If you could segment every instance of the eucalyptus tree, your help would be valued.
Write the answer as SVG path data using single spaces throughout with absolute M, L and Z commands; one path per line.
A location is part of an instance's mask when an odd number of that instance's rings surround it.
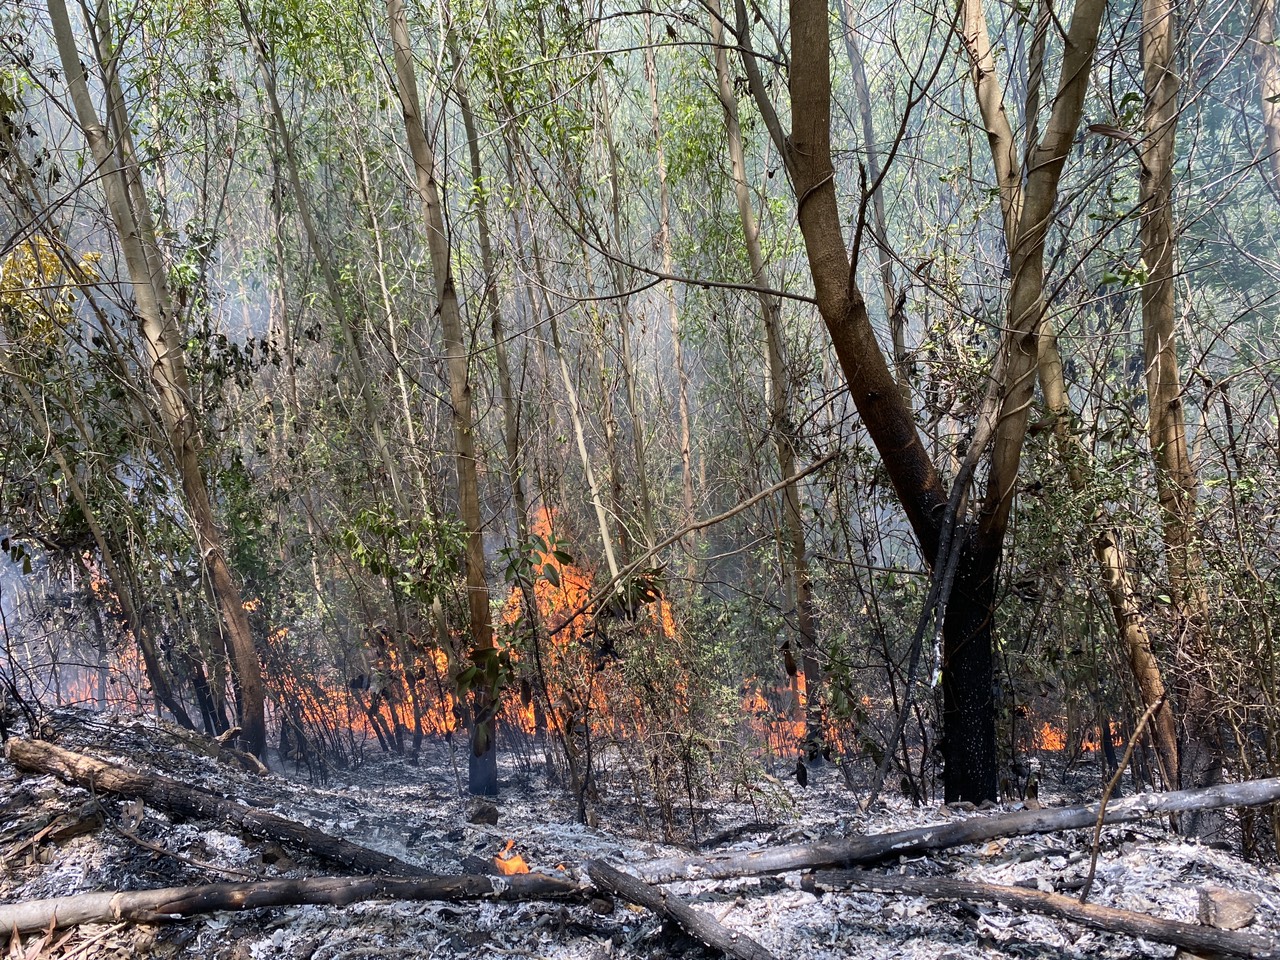
M 1043 290 L 1045 241 L 1069 149 L 1079 126 L 1105 0 L 1086 0 L 1076 5 L 1063 39 L 1060 79 L 1043 137 L 1032 146 L 1016 229 L 1018 244 L 1010 250 L 1008 312 L 985 399 L 962 468 L 949 497 L 920 439 L 915 421 L 878 343 L 857 279 L 858 233 L 851 253 L 846 243 L 832 157 L 832 97 L 830 17 L 826 2 L 793 0 L 789 8 L 791 130 L 787 133 L 762 81 L 760 62 L 752 51 L 749 27 L 740 11 L 737 33 L 745 67 L 765 125 L 787 164 L 820 311 L 856 406 L 880 454 L 914 534 L 944 593 L 951 592 L 943 625 L 944 750 L 947 762 L 945 789 L 948 800 L 994 800 L 998 783 L 992 638 L 996 574 L 1013 504 L 1021 453 L 1027 430 L 1036 371 Z M 965 46 L 975 50 L 987 34 L 981 5 L 966 3 L 959 28 Z M 986 457 L 986 490 L 972 520 L 959 512 L 979 457 Z M 1002 194 L 1016 186 L 1002 181 Z
M 752 205 L 737 100 L 731 81 L 724 38 L 723 17 L 718 0 L 707 0 L 718 93 L 724 113 L 733 188 L 750 268 L 751 285 L 756 289 L 764 333 L 768 378 L 769 426 L 780 476 L 788 479 L 796 474 L 797 452 L 796 432 L 792 422 L 792 391 L 784 355 L 781 306 L 777 295 L 769 289 L 759 227 Z M 784 543 L 782 570 L 786 616 L 794 610 L 797 645 L 805 681 L 808 706 L 804 749 L 812 759 L 822 750 L 822 719 L 818 710 L 821 694 L 821 670 L 818 657 L 812 583 L 798 483 L 791 482 L 783 490 L 781 516 L 782 539 Z M 782 643 L 788 674 L 796 675 L 796 666 L 789 638 Z
M 1171 597 L 1183 638 L 1179 644 L 1187 684 L 1183 692 L 1185 733 L 1183 765 L 1184 786 L 1204 786 L 1217 781 L 1221 771 L 1221 745 L 1214 729 L 1212 695 L 1202 667 L 1208 657 L 1209 600 L 1203 582 L 1196 530 L 1197 473 L 1188 444 L 1183 385 L 1179 369 L 1175 280 L 1176 242 L 1173 205 L 1173 170 L 1181 84 L 1174 58 L 1179 36 L 1176 6 L 1166 0 L 1143 0 L 1141 41 L 1145 100 L 1140 175 L 1140 247 L 1147 274 L 1141 289 L 1144 351 L 1149 412 L 1149 443 L 1156 465 L 1156 480 Z
M 471 743 L 469 754 L 469 787 L 473 794 L 496 794 L 498 789 L 494 721 L 498 710 L 499 654 L 494 641 L 484 555 L 484 529 L 481 515 L 468 340 L 464 333 L 452 267 L 449 236 L 446 231 L 435 155 L 426 137 L 404 7 L 401 0 L 388 0 L 387 9 L 394 54 L 396 85 L 425 222 L 438 309 L 441 319 L 453 416 L 459 511 L 466 530 L 466 560 L 465 571 L 471 641 L 473 707 Z
M 217 599 L 236 675 L 242 736 L 249 750 L 262 754 L 266 745 L 264 690 L 259 657 L 238 584 L 227 561 L 223 535 L 218 526 L 201 457 L 202 439 L 191 398 L 178 312 L 171 296 L 165 261 L 158 247 L 150 203 L 132 140 L 131 124 L 120 83 L 110 17 L 90 18 L 87 25 L 107 96 L 106 123 L 99 119 L 68 11 L 62 0 L 49 0 L 48 12 L 76 120 L 100 170 L 110 215 L 129 273 L 143 342 L 150 360 L 149 374 L 164 426 L 167 455 L 178 476 L 200 550 L 201 563 Z
M 1152 709 L 1156 744 L 1167 786 L 1179 783 L 1179 764 L 1173 705 L 1167 702 L 1163 673 L 1155 655 L 1117 531 L 1106 526 L 1093 538 L 1093 551 L 1099 566 L 1100 578 L 1144 704 Z M 971 72 L 1000 192 L 1006 247 L 1017 251 L 1024 198 L 1024 183 L 1030 182 L 1020 155 L 1030 160 L 1030 149 L 1020 150 L 1006 107 L 1006 94 L 994 57 L 981 3 L 971 2 L 965 6 L 967 48 L 971 62 Z M 1060 456 L 1066 467 L 1068 483 L 1077 494 L 1091 495 L 1085 468 L 1088 457 L 1074 430 L 1075 419 L 1068 394 L 1058 342 L 1046 302 L 1036 323 L 1039 337 L 1037 372 Z M 1022 110 L 1028 145 L 1037 135 L 1050 13 L 1047 6 L 1041 7 L 1028 54 L 1028 80 Z M 1095 519 L 1102 519 L 1100 508 L 1095 507 Z

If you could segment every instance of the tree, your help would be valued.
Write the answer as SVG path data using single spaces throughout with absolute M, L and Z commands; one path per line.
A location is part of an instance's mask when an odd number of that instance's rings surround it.
M 1179 114 L 1179 82 L 1173 59 L 1178 34 L 1176 8 L 1166 0 L 1144 0 L 1142 10 L 1142 57 L 1145 100 L 1140 177 L 1140 231 L 1142 258 L 1148 272 L 1141 289 L 1144 352 L 1149 412 L 1149 443 L 1156 466 L 1156 480 L 1170 589 L 1179 632 L 1178 649 L 1185 683 L 1181 694 L 1185 732 L 1181 762 L 1182 786 L 1207 786 L 1218 781 L 1221 769 L 1221 747 L 1213 727 L 1211 689 L 1203 670 L 1208 656 L 1209 603 L 1200 575 L 1201 562 L 1196 537 L 1197 476 L 1188 445 L 1182 382 L 1179 371 L 1174 274 L 1176 240 L 1172 203 L 1175 136 Z
M 790 102 L 793 128 L 787 138 L 756 77 L 751 81 L 768 128 L 786 159 L 819 308 L 857 408 L 883 461 L 923 554 L 940 577 L 957 550 L 954 583 L 944 622 L 943 682 L 947 800 L 995 799 L 998 784 L 992 646 L 996 570 L 1009 520 L 1036 372 L 1042 303 L 1045 240 L 1063 168 L 1079 123 L 1105 0 L 1078 2 L 1065 37 L 1060 80 L 1044 135 L 1031 151 L 1021 208 L 1016 213 L 1007 199 L 1003 205 L 1018 241 L 1009 251 L 1011 279 L 1006 324 L 994 362 L 989 390 L 949 507 L 938 472 L 919 439 L 913 415 L 894 380 L 873 329 L 856 277 L 859 250 L 846 247 L 831 155 L 832 85 L 830 67 L 830 19 L 826 2 L 794 0 L 790 3 L 791 51 Z M 990 47 L 981 4 L 972 0 L 962 7 L 962 37 L 973 61 L 981 63 Z M 974 464 L 991 443 L 985 496 L 971 521 L 956 515 Z M 745 41 L 744 60 L 750 73 L 759 71 Z M 1014 184 L 1000 183 L 1001 195 L 1011 194 Z M 739 16 L 739 40 L 745 40 L 744 18 Z M 989 87 L 979 91 L 980 98 L 996 95 Z
M 453 418 L 459 511 L 467 536 L 465 573 L 471 638 L 472 677 L 472 740 L 469 755 L 469 788 L 474 794 L 494 795 L 498 790 L 493 722 L 499 705 L 497 694 L 500 664 L 493 634 L 484 561 L 484 536 L 480 508 L 477 459 L 469 370 L 468 340 L 464 335 L 458 297 L 451 266 L 449 237 L 446 231 L 433 151 L 425 133 L 405 15 L 402 0 L 388 0 L 387 11 L 394 51 L 396 85 L 424 217 L 438 309 L 442 325 Z
M 64 0 L 48 0 L 48 11 L 78 122 L 101 172 L 113 225 L 119 239 L 132 284 L 141 333 L 151 364 L 149 372 L 166 432 L 167 452 L 177 472 L 200 550 L 201 561 L 219 605 L 236 676 L 242 738 L 250 751 L 261 754 L 266 746 L 264 694 L 260 662 L 238 586 L 228 564 L 201 462 L 201 437 L 192 406 L 177 314 L 169 293 L 165 266 L 157 244 L 148 200 L 131 141 L 130 126 L 116 71 L 107 71 L 108 126 L 99 121 Z M 100 64 L 112 58 L 109 20 L 102 18 L 90 24 Z

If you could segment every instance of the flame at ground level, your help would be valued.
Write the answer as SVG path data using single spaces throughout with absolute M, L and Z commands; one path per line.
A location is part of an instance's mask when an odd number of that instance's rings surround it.
M 509 839 L 501 852 L 492 859 L 496 867 L 503 875 L 516 875 L 530 873 L 530 868 L 522 855 L 513 851 L 515 840 Z
M 1046 720 L 1035 731 L 1031 740 L 1031 749 L 1049 752 L 1061 752 L 1068 748 L 1068 732 L 1069 726 L 1065 721 L 1057 722 Z M 1101 747 L 1100 739 L 1097 735 L 1097 727 L 1090 725 L 1085 733 L 1077 732 L 1080 737 L 1080 748 L 1084 751 L 1098 751 Z M 1122 731 L 1118 723 L 1113 721 L 1108 725 L 1112 747 L 1122 748 L 1126 742 Z

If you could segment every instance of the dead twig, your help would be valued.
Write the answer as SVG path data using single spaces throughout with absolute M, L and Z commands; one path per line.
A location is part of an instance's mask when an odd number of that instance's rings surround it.
M 1136 745 L 1151 719 L 1164 703 L 1165 698 L 1162 696 L 1148 706 L 1136 727 L 1116 771 L 1107 784 L 1100 799 L 1097 821 L 1094 828 L 1089 869 L 1079 896 L 1079 903 L 1086 904 L 1094 880 L 1107 804 L 1130 761 Z M 1099 731 L 1104 735 L 1109 736 L 1109 731 Z

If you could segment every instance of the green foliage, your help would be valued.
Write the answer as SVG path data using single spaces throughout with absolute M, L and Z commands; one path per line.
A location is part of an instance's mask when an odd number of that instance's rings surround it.
M 396 595 L 424 609 L 441 596 L 459 572 L 458 561 L 464 548 L 465 532 L 460 522 L 427 517 L 403 519 L 384 507 L 359 510 L 348 521 L 339 534 L 353 560 L 364 569 L 384 580 Z

